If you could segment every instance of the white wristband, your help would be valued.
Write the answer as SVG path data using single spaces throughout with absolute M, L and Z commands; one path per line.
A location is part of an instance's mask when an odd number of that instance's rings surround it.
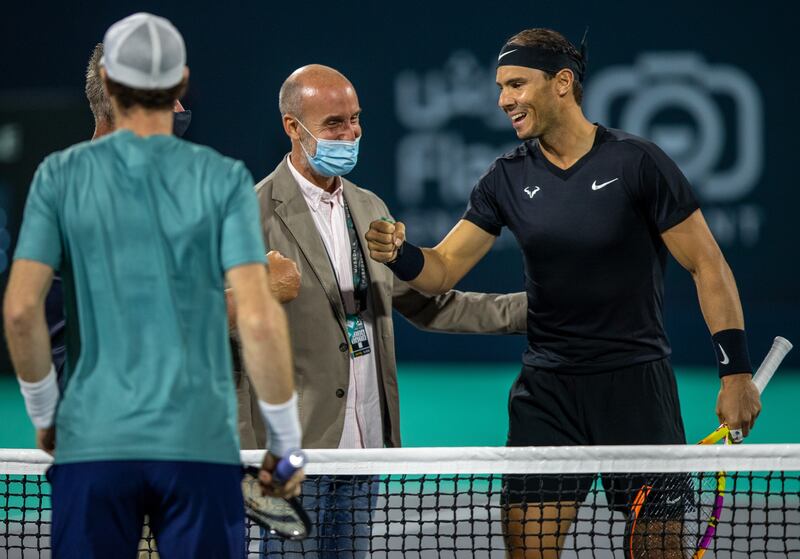
M 259 399 L 258 404 L 267 427 L 268 435 L 267 447 L 271 454 L 282 458 L 288 450 L 301 448 L 302 435 L 297 404 L 297 394 L 293 393 L 292 397 L 287 401 L 281 404 L 269 404 Z
M 59 398 L 59 391 L 56 373 L 54 365 L 51 365 L 51 369 L 45 377 L 39 381 L 33 382 L 28 382 L 18 379 L 21 393 L 24 399 L 27 412 L 34 426 L 38 429 L 48 428 L 52 426 L 55 412 Z

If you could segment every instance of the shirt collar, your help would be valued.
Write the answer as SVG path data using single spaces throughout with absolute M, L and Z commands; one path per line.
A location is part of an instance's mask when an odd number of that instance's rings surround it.
M 294 178 L 297 182 L 304 197 L 309 207 L 312 211 L 317 212 L 321 203 L 328 203 L 333 202 L 343 207 L 343 183 L 340 177 L 336 177 L 337 185 L 333 192 L 329 193 L 321 188 L 313 184 L 300 173 L 294 166 L 289 155 L 287 155 L 286 160 L 290 171 Z

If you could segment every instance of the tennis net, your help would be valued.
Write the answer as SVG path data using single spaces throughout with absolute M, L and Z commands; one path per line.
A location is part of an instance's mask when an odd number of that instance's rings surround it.
M 310 450 L 302 503 L 315 525 L 309 538 L 299 543 L 266 536 L 260 528 L 250 525 L 243 537 L 249 557 L 301 557 L 305 556 L 394 558 L 409 557 L 429 558 L 504 557 L 508 548 L 523 558 L 526 552 L 552 551 L 558 540 L 563 548 L 562 558 L 692 557 L 698 545 L 707 544 L 706 558 L 800 557 L 800 445 L 635 446 L 508 448 L 449 448 L 345 450 Z M 19 558 L 50 557 L 50 489 L 44 476 L 50 458 L 38 451 L 0 450 L 0 557 Z M 140 542 L 140 559 L 157 557 L 151 537 Z M 258 464 L 262 455 L 257 451 L 243 451 L 242 459 L 245 464 Z

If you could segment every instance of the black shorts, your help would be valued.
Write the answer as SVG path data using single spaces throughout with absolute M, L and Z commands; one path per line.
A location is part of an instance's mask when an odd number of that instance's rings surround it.
M 593 374 L 565 374 L 524 366 L 510 392 L 508 446 L 623 445 L 650 444 L 686 444 L 675 378 L 667 358 L 613 371 Z M 584 501 L 595 479 L 594 475 L 553 475 L 504 476 L 504 502 L 514 504 L 566 501 Z M 602 479 L 609 505 L 624 511 L 646 480 L 644 476 L 619 475 L 604 475 Z

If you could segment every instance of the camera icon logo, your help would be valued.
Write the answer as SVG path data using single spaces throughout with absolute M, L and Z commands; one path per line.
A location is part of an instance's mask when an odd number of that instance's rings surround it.
M 691 182 L 702 199 L 710 202 L 727 203 L 742 199 L 755 188 L 763 170 L 764 150 L 764 116 L 760 92 L 751 77 L 738 68 L 727 65 L 708 64 L 697 52 L 652 52 L 640 54 L 633 66 L 613 66 L 603 69 L 587 84 L 584 108 L 588 118 L 611 127 L 617 127 L 653 141 L 672 157 Z

